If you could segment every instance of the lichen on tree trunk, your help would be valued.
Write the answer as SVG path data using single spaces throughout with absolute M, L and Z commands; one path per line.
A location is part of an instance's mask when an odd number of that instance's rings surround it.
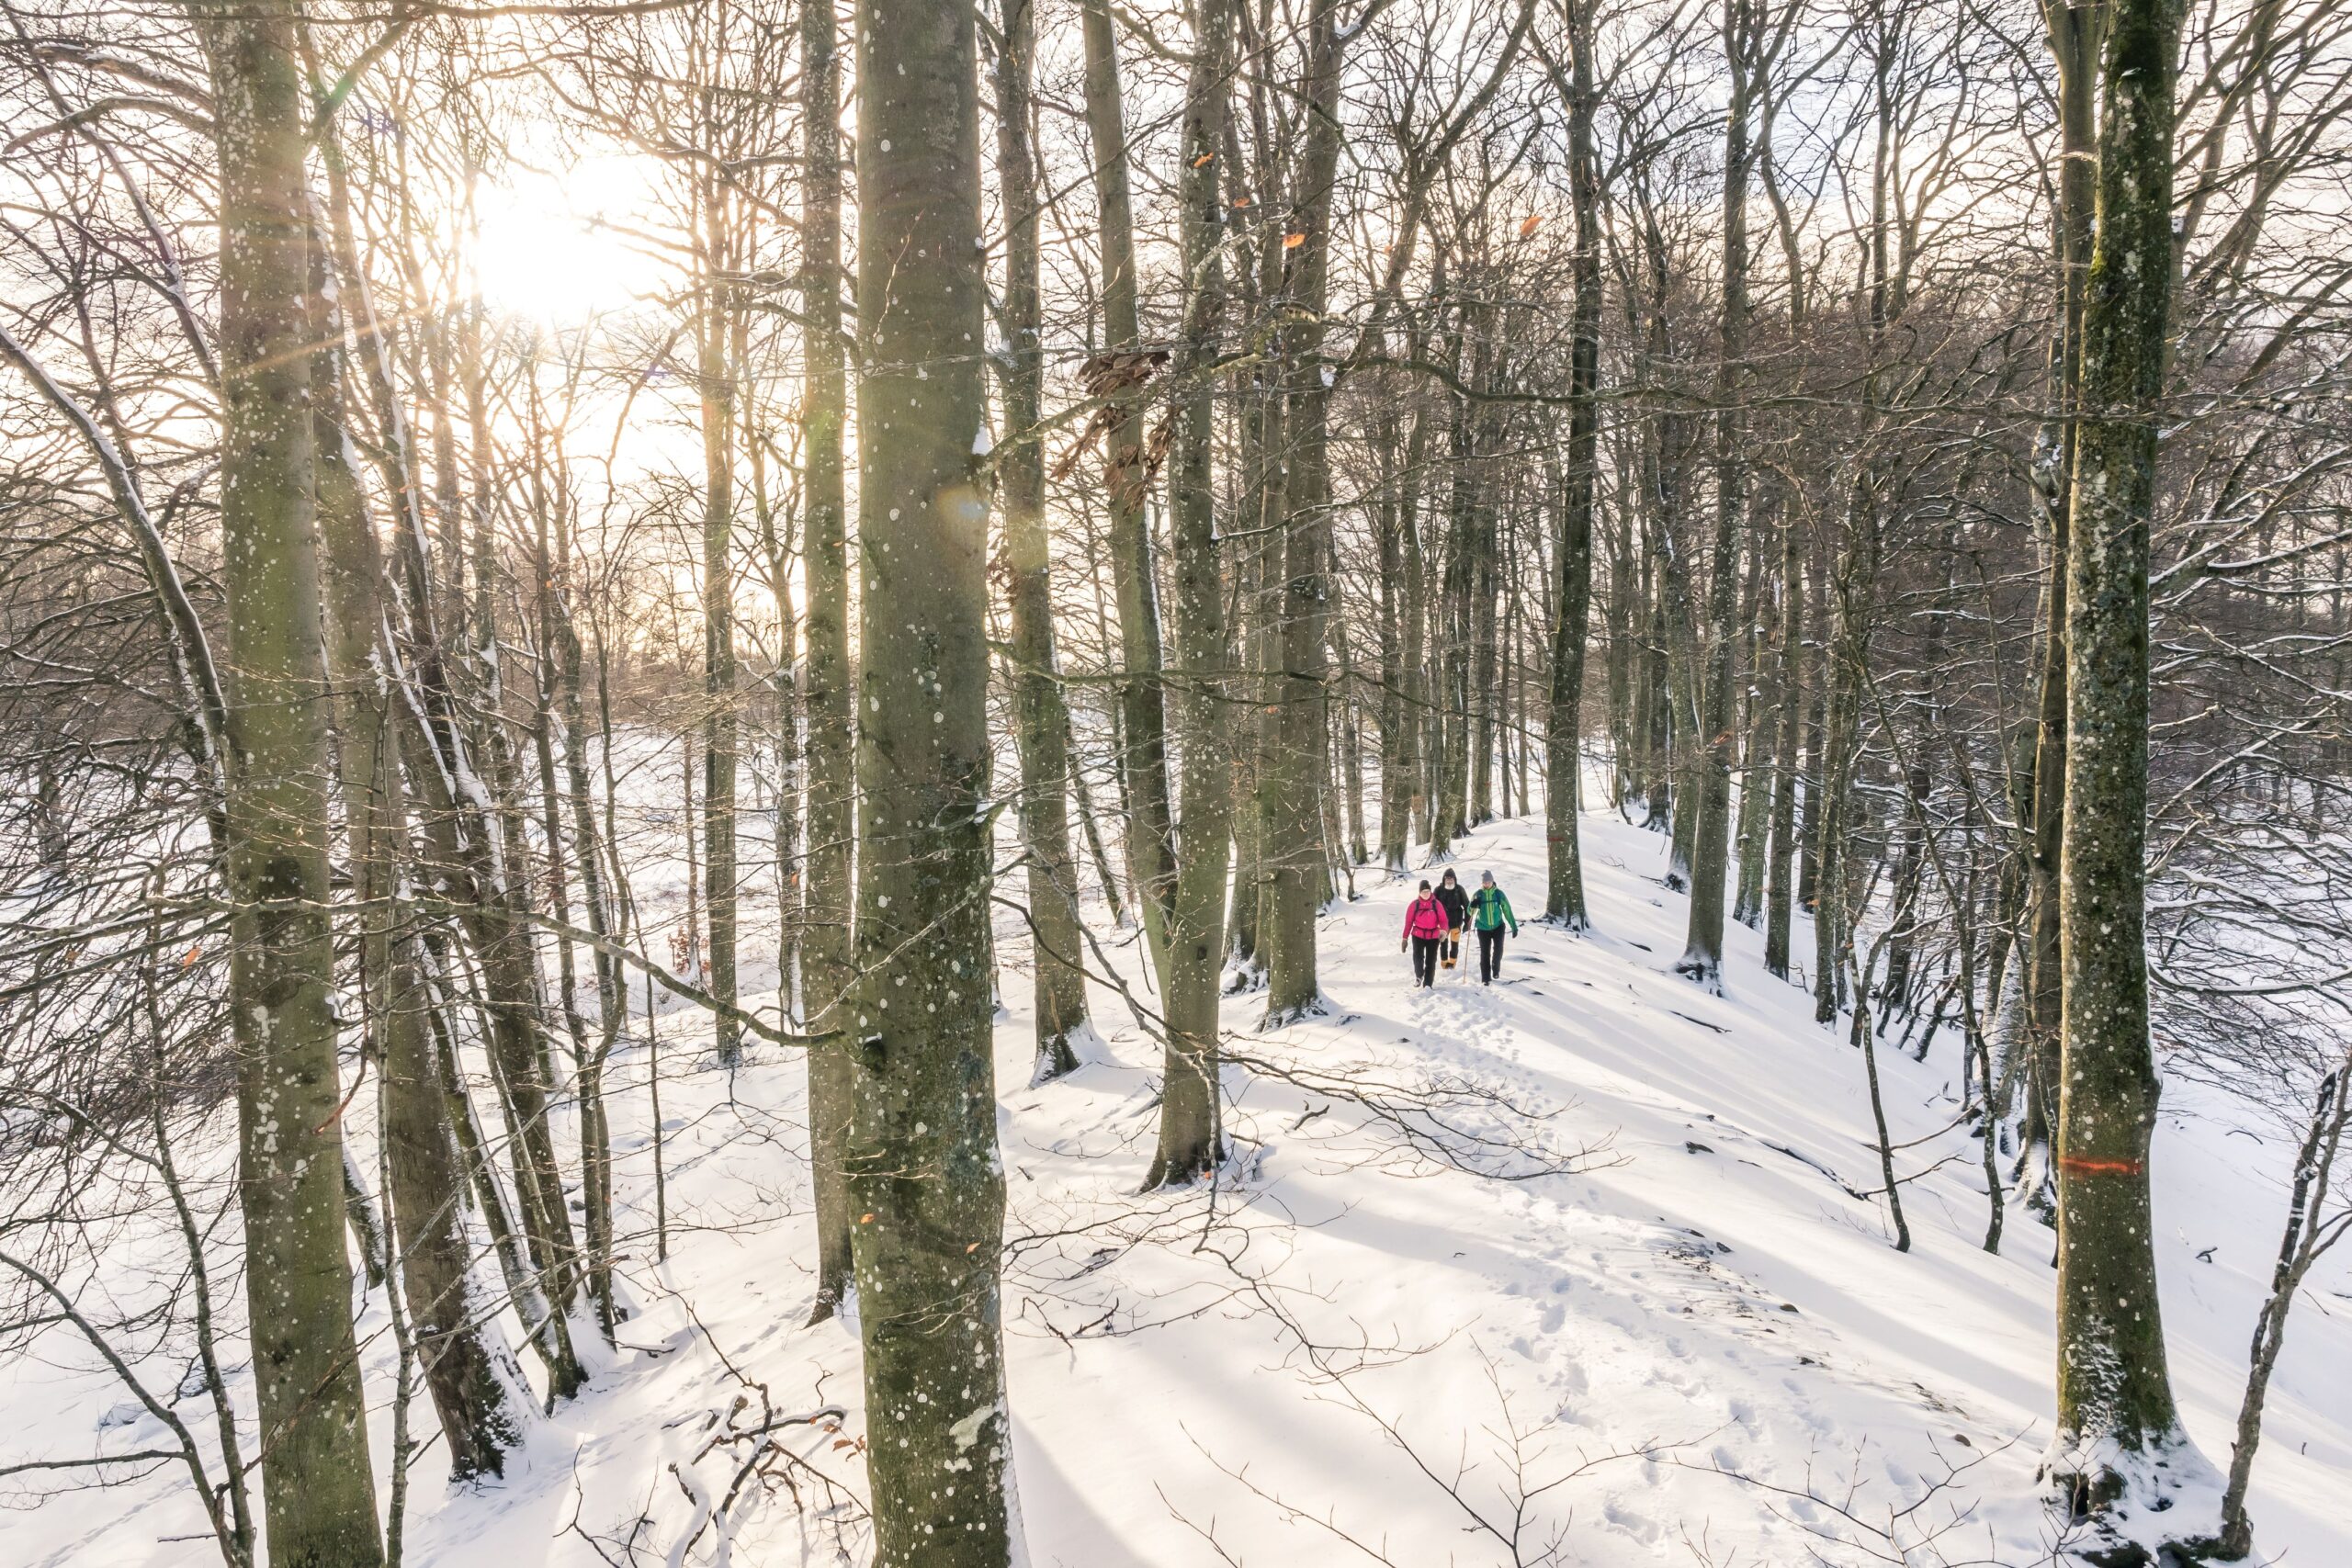
M 244 6 L 194 7 L 209 55 L 220 163 L 222 578 L 227 595 L 229 699 L 225 855 L 232 912 L 230 1009 L 238 1081 L 240 1196 L 269 1560 L 279 1568 L 368 1568 L 381 1560 L 347 1262 L 328 856 L 331 765 L 318 569 L 314 555 L 314 441 L 310 421 L 310 219 L 305 185 L 307 103 L 294 42 L 298 9 L 285 0 L 256 0 Z
M 1001 1568 L 1015 1556 L 999 1274 L 1005 1203 L 993 1076 L 986 613 L 987 503 L 978 440 L 986 417 L 975 14 L 967 6 L 887 7 L 867 0 L 857 8 L 861 645 L 893 651 L 865 663 L 859 686 L 856 981 L 848 1007 L 854 1110 L 847 1154 L 877 1560 L 886 1568 Z
M 2149 1026 L 2144 910 L 2150 665 L 2148 576 L 2171 294 L 2174 90 L 2182 15 L 2180 0 L 2115 0 L 2108 11 L 2095 237 L 2084 309 L 2081 416 L 2071 490 L 2066 592 L 2064 812 L 2059 868 L 2062 1047 L 2057 1134 L 2059 1211 L 2057 1426 L 2046 1464 L 2063 1504 L 2144 1560 L 2145 1514 L 2168 1507 L 2209 1469 L 2182 1431 L 2170 1386 L 2158 1298 L 2148 1168 L 2159 1090 Z M 2167 1518 L 2165 1551 L 2180 1561 L 2210 1556 L 2218 1518 Z

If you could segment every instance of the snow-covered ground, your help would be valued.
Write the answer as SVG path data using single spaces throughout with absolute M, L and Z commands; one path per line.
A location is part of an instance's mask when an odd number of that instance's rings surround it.
M 1235 1161 L 1219 1190 L 1136 1198 L 1154 1133 L 1157 1052 L 1113 986 L 1096 985 L 1097 1059 L 1069 1080 L 1031 1089 L 1026 945 L 1015 919 L 1000 930 L 1006 1005 L 996 1036 L 1011 1211 L 1006 1304 L 1017 1479 L 1032 1559 L 1041 1568 L 1483 1564 L 2041 1563 L 2050 1551 L 2032 1473 L 2050 1423 L 2052 1235 L 2013 1206 L 2001 1257 L 1981 1250 L 1987 1209 L 1950 1029 L 1921 1065 L 1891 1047 L 1880 1058 L 1915 1247 L 1896 1254 L 1879 1184 L 1860 1053 L 1813 1022 L 1807 996 L 1764 976 L 1758 934 L 1734 926 L 1724 998 L 1672 976 L 1687 906 L 1660 884 L 1664 841 L 1600 813 L 1586 816 L 1591 935 L 1525 926 L 1494 989 L 1458 970 L 1417 994 L 1396 945 L 1405 890 L 1374 873 L 1320 926 L 1328 1017 L 1261 1037 L 1256 996 L 1227 998 L 1232 1049 L 1267 1065 L 1229 1070 Z M 763 1046 L 731 1077 L 707 1064 L 701 1019 L 667 998 L 659 1008 L 671 1258 L 654 1262 L 647 1049 L 632 1044 L 612 1090 L 634 1316 L 588 1393 L 545 1421 L 505 1483 L 453 1494 L 430 1453 L 414 1469 L 406 1561 L 440 1567 L 857 1561 L 854 1445 L 865 1432 L 854 1333 L 839 1323 L 808 1328 L 810 1233 L 797 1061 Z M 2280 1229 L 2287 1148 L 2223 1098 L 2169 1093 L 2157 1156 L 2159 1247 L 2173 1372 L 2192 1435 L 2225 1461 L 2248 1337 Z M 2352 1563 L 2351 1259 L 2337 1258 L 2307 1288 L 2272 1396 L 2253 1505 L 2264 1551 L 2313 1568 Z M 179 1472 L 165 1468 L 133 1486 L 0 1514 L 0 1562 L 64 1568 L 201 1563 L 212 1555 Z M 153 1446 L 148 1421 L 63 1344 L 0 1370 L 0 1467 L 28 1456 Z M 1541 819 L 1491 825 L 1457 848 L 1466 878 L 1490 866 L 1526 914 L 1542 907 Z M 712 1440 L 757 1424 L 771 1412 L 844 1411 L 802 1427 L 707 1529 L 752 1445 Z M 371 1393 L 391 1390 L 380 1300 L 368 1303 Z M 1143 985 L 1132 933 L 1103 933 L 1126 985 Z M 674 921 L 682 883 L 638 890 Z

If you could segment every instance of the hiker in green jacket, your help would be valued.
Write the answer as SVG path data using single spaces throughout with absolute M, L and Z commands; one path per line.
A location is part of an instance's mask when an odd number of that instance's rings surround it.
M 1499 972 L 1506 925 L 1514 939 L 1518 935 L 1519 926 L 1507 896 L 1498 887 L 1490 870 L 1482 874 L 1480 888 L 1469 897 L 1470 920 L 1476 930 L 1479 947 L 1481 984 L 1490 984 Z

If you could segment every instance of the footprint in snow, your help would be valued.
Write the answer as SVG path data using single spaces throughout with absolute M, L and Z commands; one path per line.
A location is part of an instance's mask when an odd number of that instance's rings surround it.
M 1656 1544 L 1663 1536 L 1662 1527 L 1648 1516 L 1628 1507 L 1614 1497 L 1604 1504 L 1603 1514 L 1608 1522 L 1623 1533 L 1646 1545 Z

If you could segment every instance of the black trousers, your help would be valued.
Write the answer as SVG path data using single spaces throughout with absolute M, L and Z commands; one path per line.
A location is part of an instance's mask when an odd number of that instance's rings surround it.
M 1460 931 L 1459 928 L 1451 928 L 1442 942 L 1442 955 L 1445 964 L 1450 967 L 1458 960 L 1460 946 L 1459 939 Z
M 1499 972 L 1505 931 L 1502 927 L 1477 931 L 1482 983 L 1490 983 Z
M 1417 937 L 1412 940 L 1412 958 L 1417 983 L 1423 987 L 1433 986 L 1442 939 Z

